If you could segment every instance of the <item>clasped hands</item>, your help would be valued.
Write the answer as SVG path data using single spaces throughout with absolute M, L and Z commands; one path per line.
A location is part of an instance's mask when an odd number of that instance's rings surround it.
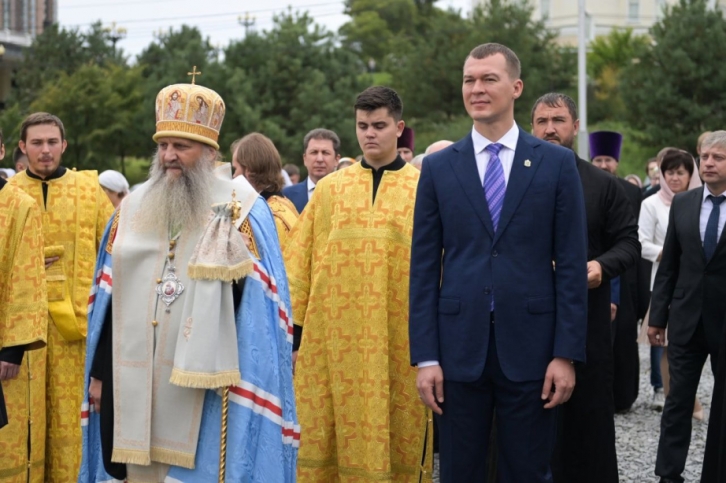
M 574 367 L 568 359 L 558 358 L 553 359 L 548 365 L 542 390 L 541 399 L 546 402 L 543 408 L 550 409 L 567 402 L 570 398 L 575 386 L 575 372 Z M 419 368 L 416 381 L 417 388 L 421 401 L 436 414 L 442 415 L 443 411 L 439 405 L 444 402 L 444 375 L 440 365 Z

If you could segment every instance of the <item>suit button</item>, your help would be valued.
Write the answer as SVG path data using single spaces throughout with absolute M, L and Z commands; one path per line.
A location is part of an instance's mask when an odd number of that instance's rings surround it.
M 487 295 L 491 294 L 491 289 L 488 287 L 487 286 L 484 290 L 485 295 Z
M 498 255 L 498 253 L 495 249 L 492 253 L 493 258 L 494 257 L 497 257 Z

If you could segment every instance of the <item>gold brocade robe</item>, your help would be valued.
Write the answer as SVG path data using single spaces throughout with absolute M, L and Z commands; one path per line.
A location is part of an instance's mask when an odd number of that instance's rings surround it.
M 6 185 L 0 191 L 0 348 L 27 345 L 26 349 L 43 348 L 47 332 L 47 307 L 41 214 L 34 200 L 16 187 Z M 33 352 L 26 352 L 19 375 L 14 379 L 2 382 L 5 400 L 13 402 L 9 409 L 9 424 L 0 431 L 0 482 L 25 482 L 28 477 L 28 453 L 19 449 L 27 446 L 28 437 L 29 401 L 31 397 L 27 390 L 28 357 Z M 38 388 L 38 393 L 31 396 L 43 399 L 46 390 L 41 383 Z M 42 465 L 43 457 L 42 451 L 29 460 Z M 45 427 L 34 428 L 45 435 Z
M 291 201 L 281 196 L 273 195 L 268 198 L 267 202 L 272 212 L 276 226 L 281 248 L 284 249 L 289 232 L 295 224 L 299 216 L 299 213 Z
M 431 451 L 432 445 L 430 417 L 419 399 L 415 384 L 416 373 L 410 364 L 408 328 L 410 259 L 414 205 L 419 172 L 408 164 L 398 171 L 384 171 L 374 202 L 372 171 L 357 164 L 323 178 L 316 186 L 315 193 L 289 236 L 285 256 L 295 323 L 304 327 L 294 380 L 298 415 L 302 430 L 297 475 L 299 482 L 417 482 L 430 480 Z M 423 453 L 428 456 L 422 468 Z
M 30 441 L 17 439 L 4 431 L 0 433 L 0 445 L 10 437 L 13 444 L 12 454 L 25 460 L 23 466 L 32 468 L 27 481 L 68 483 L 76 480 L 80 465 L 81 451 L 80 409 L 83 401 L 85 356 L 85 333 L 88 301 L 100 240 L 113 210 L 112 205 L 98 183 L 97 173 L 93 171 L 67 171 L 60 178 L 44 181 L 32 178 L 24 171 L 8 180 L 8 186 L 16 186 L 32 197 L 40 208 L 44 243 L 47 257 L 49 247 L 63 247 L 63 257 L 48 270 L 48 300 L 52 301 L 69 297 L 78 330 L 84 337 L 70 342 L 61 336 L 52 318 L 48 317 L 47 348 L 25 354 L 23 371 L 17 381 L 25 386 L 16 392 L 23 395 L 22 400 L 7 398 L 9 417 L 12 411 L 18 414 L 25 410 L 29 411 L 31 434 Z M 0 483 L 7 483 L 2 478 L 3 473 L 16 469 L 16 458 L 11 460 L 0 452 Z M 42 186 L 46 182 L 48 186 L 47 197 L 44 201 Z M 51 268 L 56 275 L 51 277 Z

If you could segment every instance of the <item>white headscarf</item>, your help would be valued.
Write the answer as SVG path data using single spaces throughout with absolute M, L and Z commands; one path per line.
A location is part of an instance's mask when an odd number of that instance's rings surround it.
M 107 170 L 99 175 L 99 182 L 101 186 L 117 193 L 123 193 L 127 194 L 129 191 L 129 184 L 125 177 L 120 172 L 112 170 Z

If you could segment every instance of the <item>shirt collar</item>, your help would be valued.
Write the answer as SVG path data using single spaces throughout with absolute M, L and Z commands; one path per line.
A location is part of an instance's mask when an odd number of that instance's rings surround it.
M 309 192 L 315 189 L 316 183 L 312 181 L 310 177 L 308 175 L 307 180 L 307 191 Z
M 519 135 L 519 128 L 515 121 L 511 128 L 497 141 L 493 141 L 488 139 L 482 135 L 472 126 L 472 137 L 475 154 L 479 154 L 488 146 L 496 142 L 513 151 L 515 151 Z
M 60 165 L 55 172 L 45 178 L 43 178 L 31 172 L 29 168 L 25 170 L 27 174 L 30 178 L 43 181 L 47 181 L 60 178 L 66 173 L 66 168 Z
M 370 169 L 374 171 L 383 171 L 387 170 L 396 171 L 402 169 L 407 164 L 399 154 L 395 160 L 387 165 L 383 166 L 377 170 L 374 170 L 363 158 L 361 161 L 361 166 L 365 169 Z
M 726 193 L 714 194 L 711 192 L 707 185 L 704 185 L 703 196 L 703 202 L 707 201 L 708 196 L 712 196 L 717 197 L 726 194 Z

